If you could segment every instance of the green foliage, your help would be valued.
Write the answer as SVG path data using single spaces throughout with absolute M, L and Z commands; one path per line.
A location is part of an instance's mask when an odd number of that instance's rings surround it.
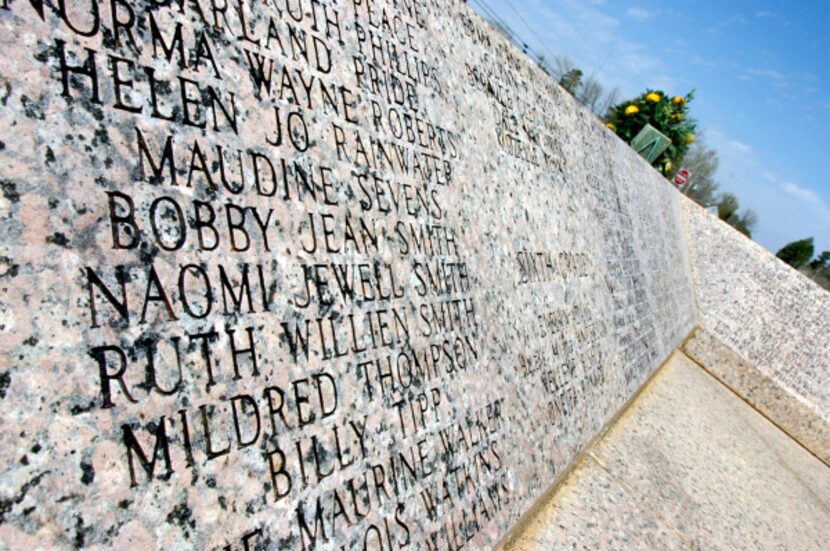
M 747 209 L 742 213 L 734 213 L 727 219 L 725 221 L 737 230 L 750 238 L 752 237 L 752 231 L 757 224 L 758 219 L 756 214 L 752 209 Z
M 777 253 L 778 257 L 800 271 L 804 275 L 812 280 L 821 287 L 830 291 L 830 251 L 823 251 L 813 258 L 814 248 L 813 237 L 793 242 L 788 244 Z
M 810 267 L 816 270 L 823 269 L 830 269 L 830 251 L 823 251 L 813 259 L 810 263 Z
M 734 194 L 726 192 L 721 194 L 717 202 L 718 217 L 751 239 L 752 231 L 757 223 L 757 216 L 755 212 L 750 209 L 746 209 L 742 212 L 739 212 L 740 206 L 738 199 Z
M 812 260 L 809 265 L 809 269 L 805 270 L 806 275 L 812 279 L 819 285 L 825 289 L 830 290 L 830 251 L 823 251 Z
M 813 237 L 792 242 L 786 245 L 776 253 L 777 257 L 793 267 L 799 269 L 807 265 L 814 254 L 814 250 Z
M 570 70 L 560 78 L 559 83 L 562 87 L 572 95 L 575 95 L 577 91 L 582 85 L 582 78 L 583 74 L 580 69 L 575 68 Z
M 726 192 L 722 194 L 717 205 L 718 213 L 719 218 L 725 221 L 737 213 L 740 206 L 736 196 L 734 194 Z
M 629 101 L 622 102 L 609 109 L 606 119 L 609 127 L 629 144 L 646 124 L 650 124 L 671 140 L 671 145 L 652 163 L 670 179 L 694 140 L 696 121 L 688 116 L 688 105 L 694 97 L 694 90 L 684 97 L 669 97 L 659 90 L 647 90 L 647 92 Z

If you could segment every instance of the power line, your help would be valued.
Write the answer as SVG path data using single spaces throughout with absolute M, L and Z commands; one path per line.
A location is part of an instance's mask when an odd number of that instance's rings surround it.
M 501 29 L 503 34 L 513 43 L 522 50 L 527 50 L 528 48 L 527 44 L 521 44 L 516 41 L 515 31 L 491 8 L 482 0 L 474 0 L 485 15 L 490 18 L 490 21 L 496 23 Z
M 611 57 L 616 51 L 615 49 L 611 49 L 602 62 L 598 68 L 593 68 L 589 77 L 589 80 L 593 78 L 596 73 L 601 73 L 604 67 Z
M 531 57 L 538 65 L 543 66 L 542 62 L 545 56 L 539 54 L 539 52 L 529 46 L 523 39 L 493 8 L 489 6 L 485 0 L 473 0 L 478 6 L 480 10 L 491 23 L 499 26 L 506 37 L 511 42 L 523 52 Z M 557 55 L 549 48 L 541 38 L 520 14 L 512 4 L 510 7 L 533 34 L 542 47 L 551 55 L 551 61 L 556 59 Z M 547 73 L 550 69 L 549 65 L 543 68 Z
M 539 36 L 533 28 L 524 18 L 519 11 L 518 11 L 510 0 L 505 0 L 505 1 L 511 9 L 519 18 L 536 38 L 539 42 L 541 46 L 551 54 L 553 60 L 556 56 L 552 50 L 548 47 L 544 40 Z
M 508 37 L 514 44 L 535 59 L 537 63 L 541 65 L 542 56 L 527 45 L 519 34 L 502 19 L 494 9 L 488 5 L 485 0 L 474 0 L 485 14 L 511 34 Z M 557 59 L 557 54 L 553 52 L 542 37 L 534 29 L 515 6 L 511 0 L 504 0 L 511 9 L 537 40 L 541 47 L 551 55 L 551 60 Z M 591 69 L 588 80 L 591 80 L 595 74 L 602 71 L 605 65 L 615 52 L 611 49 L 599 67 L 595 66 Z

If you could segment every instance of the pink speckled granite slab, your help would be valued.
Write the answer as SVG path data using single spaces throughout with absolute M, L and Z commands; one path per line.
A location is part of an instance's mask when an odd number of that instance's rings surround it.
M 0 546 L 13 548 L 170 549 L 408 549 L 485 548 L 499 539 L 692 329 L 696 320 L 679 196 L 671 185 L 461 2 L 393 1 L 32 1 L 0 2 L 0 326 Z

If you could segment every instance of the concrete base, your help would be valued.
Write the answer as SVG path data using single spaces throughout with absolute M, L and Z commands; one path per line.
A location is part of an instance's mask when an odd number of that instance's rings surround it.
M 584 459 L 534 516 L 526 520 L 502 547 L 507 550 L 555 549 L 830 549 L 830 468 L 682 353 L 677 351 L 615 425 L 585 454 Z

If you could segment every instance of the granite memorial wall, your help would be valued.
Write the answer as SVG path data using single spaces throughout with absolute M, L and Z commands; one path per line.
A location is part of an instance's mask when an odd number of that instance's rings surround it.
M 684 348 L 686 352 L 830 466 L 830 339 L 830 294 L 761 247 L 689 201 L 684 201 L 700 321 L 700 326 Z
M 484 548 L 501 538 L 693 328 L 696 312 L 679 194 L 655 171 L 470 10 L 458 1 L 0 0 L 0 184 L 0 283 L 0 543 L 8 548 L 405 549 Z

